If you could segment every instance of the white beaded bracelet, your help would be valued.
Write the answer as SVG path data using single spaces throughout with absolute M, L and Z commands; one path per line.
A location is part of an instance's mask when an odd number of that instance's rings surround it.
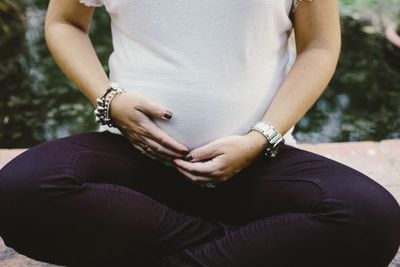
M 126 90 L 121 88 L 120 87 L 117 83 L 114 83 L 110 82 L 110 88 L 108 88 L 106 92 L 101 98 L 97 98 L 96 100 L 97 106 L 95 110 L 94 109 L 95 119 L 96 123 L 98 123 L 102 125 L 106 125 L 110 127 L 116 127 L 116 124 L 112 121 L 110 111 L 110 107 L 112 99 L 117 95 L 126 92 Z

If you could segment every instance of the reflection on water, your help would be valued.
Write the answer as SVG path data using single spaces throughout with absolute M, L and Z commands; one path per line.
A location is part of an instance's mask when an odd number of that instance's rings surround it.
M 397 53 L 387 54 L 387 42 L 382 35 L 374 33 L 367 33 L 362 30 L 366 24 L 347 17 L 342 19 L 343 31 L 343 38 L 342 51 L 337 70 L 328 88 L 320 99 L 298 124 L 296 130 L 296 136 L 299 141 L 306 142 L 341 141 L 374 140 L 400 138 L 400 72 L 395 71 L 391 62 L 400 60 Z
M 46 2 L 37 0 L 24 0 L 24 8 L 18 8 L 15 1 L 5 0 L 6 10 L 0 10 L 0 36 L 0 85 L 0 147 L 27 147 L 48 140 L 95 129 L 92 106 L 81 93 L 70 84 L 55 64 L 48 51 L 43 38 L 43 22 Z M 362 32 L 363 23 L 349 18 L 343 18 L 343 39 L 342 54 L 337 71 L 329 87 L 314 106 L 296 126 L 295 135 L 299 142 L 314 142 L 331 141 L 376 140 L 388 138 L 400 138 L 400 106 L 400 75 L 388 66 L 387 59 L 394 60 L 383 51 L 386 45 L 384 38 L 379 34 Z M 91 29 L 91 36 L 100 59 L 107 71 L 107 59 L 111 49 L 111 35 L 109 29 L 109 18 L 103 9 L 97 9 Z

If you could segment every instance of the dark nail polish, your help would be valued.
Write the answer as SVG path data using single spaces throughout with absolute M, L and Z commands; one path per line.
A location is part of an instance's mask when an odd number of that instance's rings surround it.
M 188 155 L 184 158 L 186 161 L 189 161 L 193 159 L 192 155 L 190 154 Z
M 171 119 L 172 115 L 173 114 L 169 111 L 166 111 L 163 115 L 163 117 L 167 119 Z

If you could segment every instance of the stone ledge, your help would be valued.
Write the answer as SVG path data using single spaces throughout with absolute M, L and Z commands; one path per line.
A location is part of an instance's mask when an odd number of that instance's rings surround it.
M 0 169 L 7 163 L 12 159 L 27 149 L 0 149 Z
M 299 144 L 297 147 L 319 154 L 337 161 L 349 166 L 369 176 L 385 187 L 389 191 L 394 195 L 396 199 L 400 202 L 400 140 L 384 140 L 380 142 L 365 141 L 359 142 L 342 142 L 315 144 Z M 34 261 L 24 256 L 17 253 L 12 249 L 6 247 L 0 237 L 0 266 L 5 267 L 23 267 L 27 266 L 40 267 L 49 267 L 54 265 Z M 26 149 L 0 149 L 0 169 L 12 159 L 24 151 Z M 400 267 L 400 254 L 399 252 L 388 267 Z

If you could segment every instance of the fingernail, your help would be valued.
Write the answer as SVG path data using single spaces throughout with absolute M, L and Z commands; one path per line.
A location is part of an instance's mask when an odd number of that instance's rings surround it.
M 180 152 L 186 155 L 187 154 L 191 151 L 190 150 L 185 148 L 186 149 L 181 149 Z
M 169 118 L 170 120 L 172 116 L 172 112 L 168 111 L 166 111 L 163 115 L 163 117 L 169 120 Z
M 184 160 L 189 161 L 193 159 L 193 156 L 190 154 L 188 154 L 184 159 Z

